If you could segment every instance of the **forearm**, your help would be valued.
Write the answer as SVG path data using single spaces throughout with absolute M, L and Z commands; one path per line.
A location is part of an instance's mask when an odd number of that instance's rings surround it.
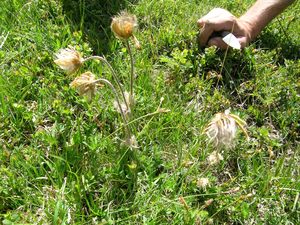
M 239 18 L 239 20 L 244 22 L 250 31 L 249 36 L 250 34 L 250 39 L 253 40 L 264 28 L 270 22 L 279 14 L 291 4 L 296 0 L 258 0 L 243 16 Z

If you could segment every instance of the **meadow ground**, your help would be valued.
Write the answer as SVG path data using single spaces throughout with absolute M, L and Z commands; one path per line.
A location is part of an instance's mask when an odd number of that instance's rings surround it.
M 300 155 L 299 135 L 300 131 L 300 25 L 299 21 L 300 5 L 299 0 L 270 23 L 251 45 L 242 50 L 221 51 L 214 48 L 199 48 L 197 39 L 199 32 L 195 21 L 215 7 L 226 8 L 237 16 L 242 15 L 255 1 L 228 0 L 224 1 L 202 0 L 139 0 L 95 1 L 91 0 L 69 1 L 65 0 L 51 1 L 5 0 L 0 3 L 0 164 L 0 222 L 6 224 L 300 224 L 300 214 Z M 128 120 L 129 131 L 136 139 L 134 146 L 126 147 L 127 130 L 122 117 L 117 110 L 114 95 L 109 85 L 97 88 L 91 104 L 70 85 L 76 75 L 67 78 L 67 73 L 54 63 L 58 51 L 71 45 L 85 58 L 96 54 L 107 60 L 115 72 L 124 90 L 130 91 L 131 58 L 126 44 L 115 36 L 110 27 L 112 17 L 125 9 L 137 16 L 138 24 L 134 34 L 142 47 L 135 50 L 133 40 L 129 38 L 134 64 L 133 89 L 136 103 Z M 202 133 L 218 112 L 227 111 L 245 121 L 249 140 L 237 125 L 236 137 L 227 146 L 215 145 L 208 135 Z M 79 74 L 90 71 L 98 78 L 104 78 L 111 82 L 122 99 L 117 83 L 109 67 L 100 59 L 85 61 Z M 227 124 L 237 121 L 226 117 Z

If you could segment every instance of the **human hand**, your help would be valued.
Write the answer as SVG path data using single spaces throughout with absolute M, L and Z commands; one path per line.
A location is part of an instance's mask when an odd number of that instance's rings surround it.
M 228 11 L 224 9 L 219 8 L 215 8 L 207 14 L 197 21 L 198 27 L 202 27 L 199 37 L 200 46 L 202 47 L 206 45 L 207 41 L 209 46 L 216 46 L 221 49 L 225 49 L 229 46 L 222 40 L 222 37 L 214 37 L 210 39 L 209 38 L 214 31 L 220 31 L 224 30 L 232 32 L 237 38 L 240 43 L 243 49 L 251 40 L 251 27 L 249 23 L 240 19 L 238 19 Z M 233 26 L 233 31 L 232 29 Z

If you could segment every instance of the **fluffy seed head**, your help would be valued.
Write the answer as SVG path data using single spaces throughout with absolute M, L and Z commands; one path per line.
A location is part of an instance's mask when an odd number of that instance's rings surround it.
M 60 66 L 60 67 L 68 72 L 68 77 L 77 71 L 78 72 L 79 72 L 81 68 L 83 63 L 83 59 L 80 53 L 76 51 L 74 47 L 70 46 L 68 47 L 70 48 L 63 49 L 59 49 L 60 53 L 55 54 L 55 55 L 57 58 L 54 62 Z
M 212 165 L 217 163 L 222 160 L 223 160 L 223 159 L 222 155 L 217 152 L 218 151 L 212 151 L 214 152 L 210 153 L 207 159 L 209 164 Z
M 229 110 L 226 110 L 224 114 L 220 112 L 215 115 L 211 123 L 208 124 L 204 130 L 202 134 L 206 134 L 205 133 L 209 136 L 210 140 L 214 142 L 217 147 L 220 148 L 224 145 L 228 147 L 231 145 L 235 137 L 236 133 L 236 125 L 238 125 L 241 129 L 247 138 L 249 138 L 247 133 L 245 129 L 241 124 L 241 123 L 245 125 L 247 123 L 237 116 L 229 113 Z
M 125 10 L 124 10 L 117 16 L 113 17 L 113 20 L 111 24 L 111 28 L 113 31 L 117 36 L 126 40 L 130 38 L 133 34 L 136 26 L 137 26 L 137 20 L 136 16 L 130 16 L 128 12 Z
M 198 179 L 197 183 L 197 187 L 198 187 L 205 190 L 206 192 L 206 187 L 209 186 L 210 186 L 210 182 L 208 178 L 202 178 Z

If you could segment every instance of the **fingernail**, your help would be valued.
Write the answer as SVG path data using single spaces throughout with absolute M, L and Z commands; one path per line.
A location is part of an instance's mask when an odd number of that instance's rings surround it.
M 198 27 L 202 27 L 203 25 L 203 20 L 201 19 L 200 18 L 197 22 Z
M 218 46 L 218 42 L 214 40 L 210 40 L 208 44 L 210 45 L 208 46 L 216 46 L 217 47 Z

